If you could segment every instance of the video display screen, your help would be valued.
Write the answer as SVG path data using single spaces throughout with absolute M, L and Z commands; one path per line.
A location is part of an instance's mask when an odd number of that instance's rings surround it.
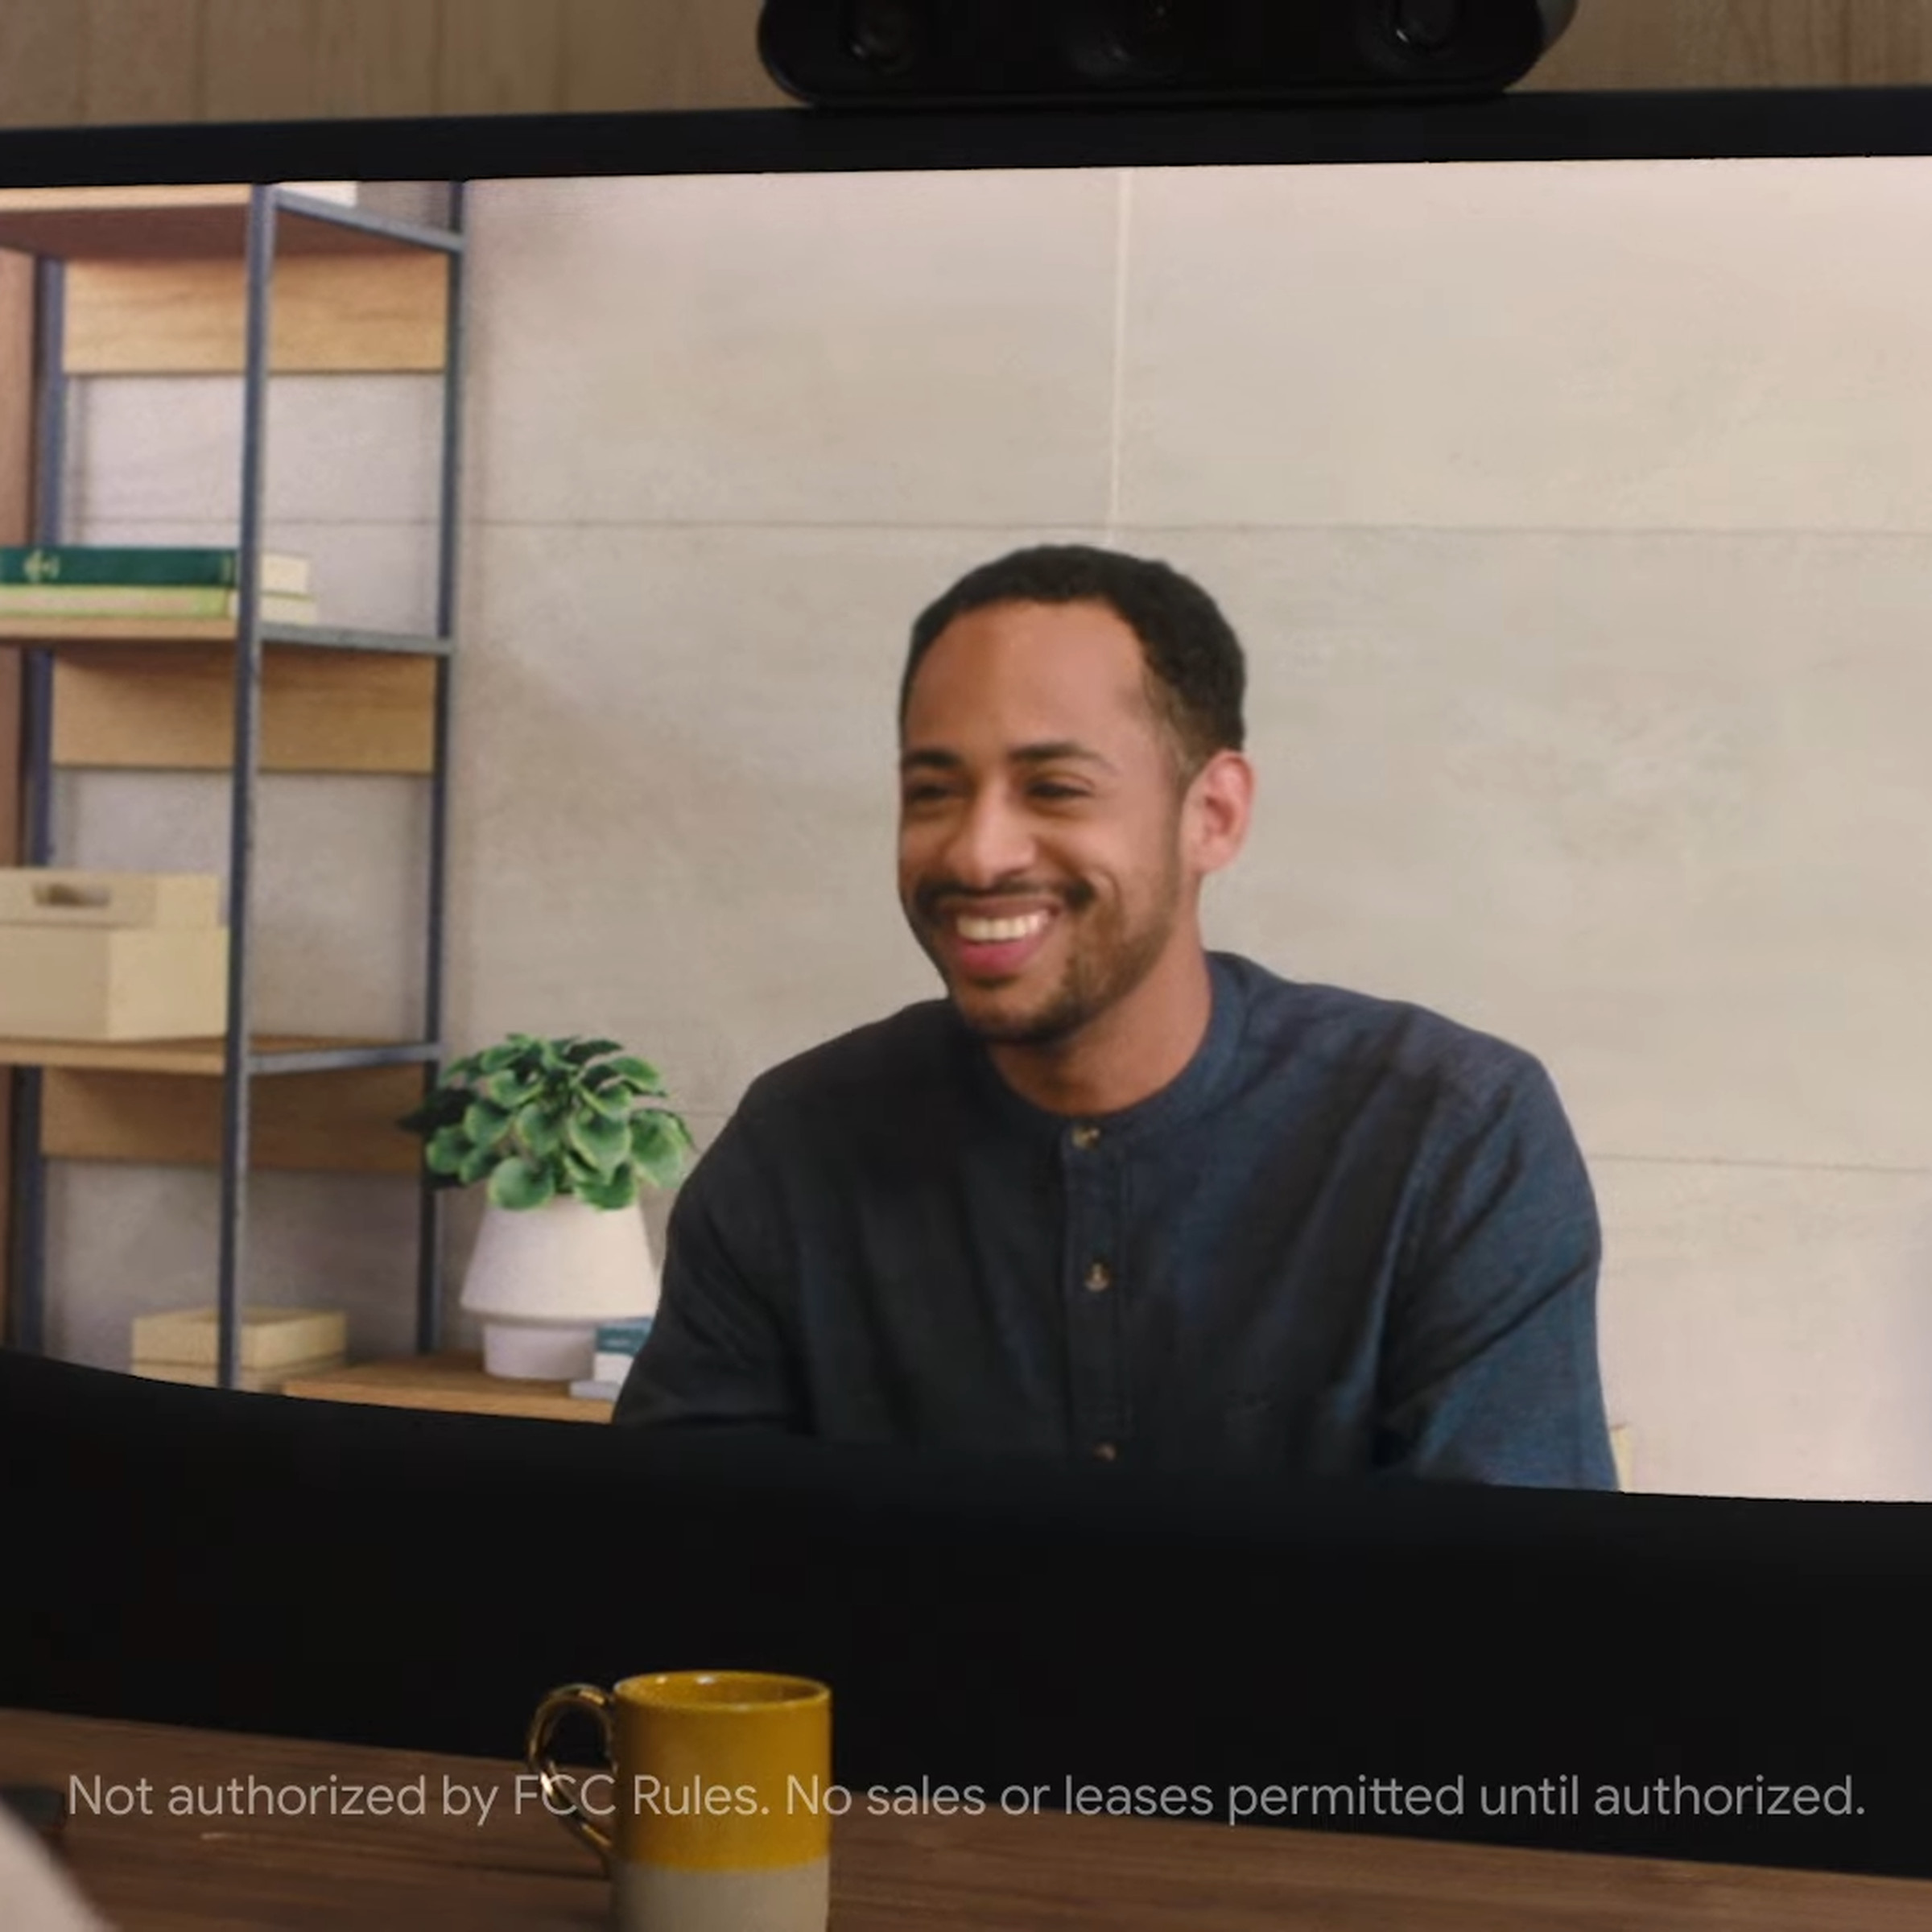
M 1926 160 L 1845 159 L 1051 169 L 489 180 L 469 184 L 460 543 L 449 765 L 446 1040 L 464 1053 L 513 1033 L 609 1037 L 651 1063 L 704 1150 L 766 1069 L 947 990 L 901 905 L 900 684 L 914 620 L 969 570 L 1030 546 L 1084 546 L 1168 564 L 1214 600 L 1244 650 L 1252 812 L 1239 852 L 1201 884 L 1203 942 L 1290 982 L 1415 1006 L 1534 1057 L 1561 1102 L 1601 1224 L 1595 1317 L 1604 1409 L 1632 1488 L 1725 1496 L 1932 1498 L 1932 463 Z M 407 1038 L 419 1022 L 425 786 L 407 770 L 320 769 L 268 773 L 261 800 L 255 1010 L 267 1033 Z M 330 369 L 294 352 L 270 394 L 264 543 L 308 559 L 322 625 L 433 630 L 443 377 L 398 349 L 386 366 Z M 238 376 L 114 353 L 115 287 L 75 275 L 68 328 L 96 328 L 69 395 L 61 534 L 71 543 L 191 546 L 234 540 Z M 123 1154 L 49 1167 L 47 1323 L 55 1353 L 123 1368 L 135 1317 L 208 1298 L 217 1186 L 208 1170 Z M 248 1299 L 346 1308 L 353 1355 L 411 1348 L 411 1179 L 345 1172 L 325 1146 L 254 1177 Z M 227 777 L 76 749 L 56 780 L 55 862 L 81 869 L 218 873 L 227 863 Z M 471 1188 L 450 1198 L 450 1307 L 482 1208 Z M 361 205 L 437 219 L 434 191 L 348 184 Z M 1199 1188 L 1239 1150 L 1201 1128 Z M 646 1199 L 653 1253 L 666 1256 L 670 1190 Z

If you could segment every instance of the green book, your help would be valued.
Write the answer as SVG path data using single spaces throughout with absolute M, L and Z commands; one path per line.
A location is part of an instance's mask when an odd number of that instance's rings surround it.
M 239 583 L 239 551 L 231 548 L 52 545 L 0 547 L 0 585 L 190 586 L 233 588 Z M 306 594 L 310 588 L 310 562 L 303 556 L 266 551 L 261 558 L 262 588 L 279 594 Z

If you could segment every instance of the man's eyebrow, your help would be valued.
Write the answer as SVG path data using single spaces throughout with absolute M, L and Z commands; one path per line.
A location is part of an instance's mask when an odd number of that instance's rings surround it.
M 1109 760 L 1096 750 L 1071 740 L 1035 744 L 1018 748 L 1009 755 L 1014 762 L 1035 763 L 1077 762 L 1093 764 L 1112 773 L 1116 769 Z
M 1030 765 L 1074 762 L 1092 764 L 1111 773 L 1117 769 L 1101 753 L 1072 741 L 1055 741 L 1015 747 L 1008 755 L 1009 762 Z M 964 762 L 957 753 L 935 747 L 920 747 L 904 752 L 899 762 L 901 772 L 923 770 L 955 770 L 962 768 Z
M 902 753 L 898 763 L 901 772 L 909 772 L 917 770 L 952 770 L 959 769 L 964 762 L 956 754 L 935 748 L 918 748 Z

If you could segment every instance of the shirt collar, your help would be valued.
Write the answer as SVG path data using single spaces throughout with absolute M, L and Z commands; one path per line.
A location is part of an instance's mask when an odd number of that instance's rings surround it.
M 1069 1116 L 1042 1108 L 1015 1092 L 998 1072 L 985 1044 L 969 1031 L 951 1006 L 962 1061 L 973 1088 L 1001 1125 L 1034 1140 L 1051 1141 L 1080 1126 L 1099 1128 L 1106 1143 L 1136 1143 L 1172 1129 L 1203 1111 L 1217 1096 L 1234 1063 L 1245 1018 L 1247 1004 L 1232 956 L 1209 952 L 1208 955 L 1212 1001 L 1208 1026 L 1195 1052 L 1178 1075 L 1166 1086 L 1129 1108 L 1094 1116 Z

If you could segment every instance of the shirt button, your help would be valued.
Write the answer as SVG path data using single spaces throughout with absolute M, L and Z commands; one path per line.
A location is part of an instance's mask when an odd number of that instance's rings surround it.
M 1084 1285 L 1090 1292 L 1098 1293 L 1104 1291 L 1112 1286 L 1113 1278 L 1110 1270 L 1103 1261 L 1096 1261 L 1090 1265 L 1084 1278 Z
M 1117 1445 L 1110 1442 L 1102 1442 L 1095 1446 L 1093 1454 L 1096 1459 L 1110 1463 L 1115 1461 L 1118 1456 Z
M 1097 1145 L 1101 1137 L 1101 1130 L 1096 1126 L 1084 1125 L 1073 1129 L 1071 1137 L 1073 1146 L 1080 1150 L 1089 1150 Z

